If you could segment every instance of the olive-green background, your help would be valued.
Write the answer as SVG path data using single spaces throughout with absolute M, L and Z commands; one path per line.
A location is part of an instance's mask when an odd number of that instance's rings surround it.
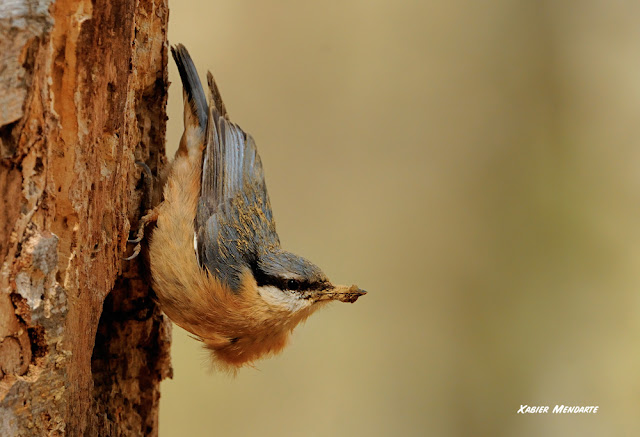
M 262 361 L 232 377 L 209 370 L 207 353 L 180 328 L 174 328 L 174 379 L 162 383 L 160 436 L 484 436 L 640 435 L 640 146 L 640 4 L 633 2 L 579 1 L 363 1 L 175 1 L 170 2 L 170 42 L 186 44 L 203 76 L 208 68 L 214 72 L 232 119 L 255 137 L 263 161 L 272 205 L 283 246 L 316 262 L 335 282 L 360 285 L 370 293 L 353 305 L 336 303 L 314 315 L 294 333 L 292 344 L 278 357 Z M 168 149 L 173 152 L 181 134 L 181 91 L 176 68 L 170 65 Z M 596 415 L 516 415 L 519 405 L 600 405 Z

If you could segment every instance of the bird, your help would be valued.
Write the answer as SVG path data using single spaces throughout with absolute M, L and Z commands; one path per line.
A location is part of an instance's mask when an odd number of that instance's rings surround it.
M 142 219 L 145 224 L 156 221 L 149 243 L 149 258 L 153 290 L 160 307 L 172 321 L 192 334 L 211 352 L 212 363 L 219 368 L 232 371 L 246 365 L 251 366 L 258 359 L 279 353 L 286 345 L 294 328 L 329 301 L 354 302 L 367 292 L 357 286 L 334 285 L 318 266 L 304 258 L 283 249 L 280 244 L 267 191 L 262 163 L 253 137 L 231 121 L 211 71 L 207 75 L 209 98 L 207 99 L 193 60 L 184 45 L 178 44 L 170 48 L 183 85 L 184 131 L 163 188 L 163 201 Z

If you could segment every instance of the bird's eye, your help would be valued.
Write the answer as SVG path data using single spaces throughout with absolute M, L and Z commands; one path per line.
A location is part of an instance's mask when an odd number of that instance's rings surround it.
M 294 279 L 290 279 L 288 280 L 287 281 L 287 289 L 293 291 L 298 290 L 300 284 L 299 283 L 299 282 Z

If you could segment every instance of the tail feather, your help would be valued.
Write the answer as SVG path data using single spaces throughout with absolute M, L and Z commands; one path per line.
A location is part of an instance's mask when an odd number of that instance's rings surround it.
M 193 117 L 197 122 L 202 132 L 204 132 L 206 127 L 208 112 L 208 106 L 206 97 L 196 69 L 187 49 L 182 44 L 178 44 L 170 48 L 177 66 L 183 86 L 183 90 L 185 99 L 185 128 L 189 127 L 187 116 Z

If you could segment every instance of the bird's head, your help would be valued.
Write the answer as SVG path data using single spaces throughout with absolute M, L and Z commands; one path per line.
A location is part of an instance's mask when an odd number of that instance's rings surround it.
M 281 310 L 293 313 L 309 308 L 321 302 L 336 300 L 343 302 L 354 302 L 367 292 L 354 285 L 348 286 L 332 284 L 320 268 L 306 259 L 286 251 L 280 249 L 260 255 L 250 268 L 255 280 L 259 296 L 267 304 Z

